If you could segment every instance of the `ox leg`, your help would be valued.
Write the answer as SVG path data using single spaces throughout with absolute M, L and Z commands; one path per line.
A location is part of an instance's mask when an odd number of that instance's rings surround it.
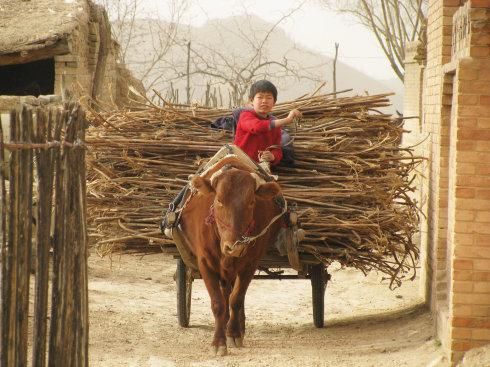
M 220 281 L 221 290 L 225 303 L 225 308 L 226 312 L 225 313 L 225 324 L 227 324 L 230 317 L 229 304 L 230 295 L 232 290 L 232 286 L 233 284 L 228 281 L 224 280 Z
M 215 318 L 215 331 L 212 346 L 213 353 L 218 356 L 223 356 L 227 355 L 226 339 L 225 335 L 226 317 L 227 312 L 225 304 L 226 304 L 220 285 L 219 275 L 211 270 L 204 266 L 200 266 L 200 271 L 211 300 L 211 306 L 213 314 Z
M 245 314 L 244 305 L 245 295 L 249 285 L 253 277 L 254 271 L 240 274 L 237 278 L 234 285 L 233 290 L 230 296 L 230 317 L 227 326 L 227 330 L 226 332 L 228 345 L 230 346 L 243 347 L 243 340 L 245 333 Z

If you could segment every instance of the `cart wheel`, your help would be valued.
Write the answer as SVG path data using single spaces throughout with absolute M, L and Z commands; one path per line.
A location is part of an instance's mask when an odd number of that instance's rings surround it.
M 315 327 L 320 328 L 324 328 L 324 297 L 327 280 L 329 276 L 326 272 L 324 265 L 322 263 L 311 266 L 310 271 L 310 277 L 312 288 L 312 297 L 313 319 Z
M 181 327 L 188 327 L 189 325 L 191 305 L 192 283 L 193 281 L 191 270 L 187 267 L 182 259 L 178 259 L 177 262 L 176 278 L 177 292 L 177 302 L 178 322 Z

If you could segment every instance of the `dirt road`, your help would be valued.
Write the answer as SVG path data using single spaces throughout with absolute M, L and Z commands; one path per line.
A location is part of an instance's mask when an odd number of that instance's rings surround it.
M 445 366 L 438 341 L 434 337 L 431 316 L 415 305 L 422 303 L 417 281 L 408 282 L 393 292 L 373 273 L 366 277 L 356 270 L 329 268 L 332 278 L 326 290 L 326 327 L 317 330 L 312 323 L 311 288 L 308 280 L 254 280 L 247 294 L 246 304 L 247 316 L 247 332 L 244 349 L 229 349 L 229 356 L 219 358 L 211 356 L 209 347 L 213 331 L 213 319 L 206 290 L 201 280 L 194 281 L 190 328 L 181 328 L 177 325 L 175 284 L 173 280 L 175 260 L 163 254 L 146 256 L 118 255 L 102 258 L 92 253 L 89 259 L 90 319 L 90 365 L 107 367 L 134 366 L 140 367 L 181 366 L 357 366 L 417 366 Z

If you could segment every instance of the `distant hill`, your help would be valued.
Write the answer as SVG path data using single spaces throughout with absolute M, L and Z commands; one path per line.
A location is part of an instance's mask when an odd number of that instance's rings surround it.
M 171 83 L 174 90 L 178 90 L 180 102 L 185 102 L 185 83 L 186 49 L 184 45 L 187 40 L 191 40 L 191 46 L 200 56 L 193 56 L 196 62 L 202 57 L 212 69 L 215 65 L 218 73 L 225 76 L 234 68 L 243 67 L 272 26 L 273 25 L 255 16 L 243 16 L 211 20 L 201 27 L 189 27 L 182 29 L 178 36 L 182 41 L 182 46 L 172 48 L 165 56 L 165 62 L 159 63 L 153 72 L 143 80 L 147 84 L 153 80 L 158 79 L 153 88 L 158 89 L 163 96 L 168 92 Z M 292 41 L 281 28 L 276 28 L 271 34 L 261 53 L 262 60 L 273 60 L 283 62 L 287 59 L 287 65 L 301 73 L 301 79 L 272 64 L 267 70 L 274 76 L 269 78 L 279 87 L 279 101 L 291 100 L 315 90 L 323 79 L 327 84 L 321 91 L 327 93 L 332 91 L 332 59 L 316 52 Z M 397 80 L 379 81 L 341 62 L 337 62 L 337 90 L 353 89 L 352 94 L 374 94 L 392 92 L 398 93 L 391 99 L 395 109 L 402 110 L 403 84 Z M 135 35 L 126 57 L 129 66 L 137 77 L 141 78 L 146 67 L 152 60 L 153 51 L 152 38 L 155 34 L 154 30 L 166 25 L 150 19 L 138 19 L 135 25 Z M 229 88 L 220 84 L 217 79 L 209 75 L 191 75 L 192 100 L 202 102 L 207 83 L 211 83 L 212 88 L 219 88 L 225 107 Z M 202 59 L 199 67 L 205 67 Z

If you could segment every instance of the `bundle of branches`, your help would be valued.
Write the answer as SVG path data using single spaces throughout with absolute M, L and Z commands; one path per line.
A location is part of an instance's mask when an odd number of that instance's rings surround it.
M 279 167 L 276 171 L 285 196 L 298 212 L 302 228 L 306 230 L 306 237 L 299 247 L 300 252 L 312 254 L 326 264 L 336 260 L 345 266 L 354 267 L 364 272 L 376 269 L 386 274 L 394 285 L 399 285 L 402 278 L 414 274 L 419 251 L 411 239 L 418 227 L 418 210 L 410 195 L 414 170 L 421 159 L 412 155 L 411 149 L 399 147 L 402 130 L 401 122 L 377 111 L 377 107 L 389 106 L 388 95 L 334 98 L 327 94 L 276 105 L 274 114 L 279 117 L 287 115 L 291 108 L 299 108 L 303 113 L 302 121 L 289 127 L 294 143 L 296 158 L 294 167 Z M 152 105 L 137 111 L 100 114 L 91 116 L 92 126 L 87 135 L 87 142 L 91 147 L 87 160 L 89 169 L 87 189 L 91 236 L 95 240 L 100 251 L 112 251 L 115 245 L 127 251 L 133 250 L 143 252 L 174 244 L 161 236 L 158 226 L 164 210 L 193 173 L 225 144 L 233 141 L 229 131 L 210 129 L 210 122 L 221 116 L 230 115 L 232 111 L 166 104 L 162 106 Z

